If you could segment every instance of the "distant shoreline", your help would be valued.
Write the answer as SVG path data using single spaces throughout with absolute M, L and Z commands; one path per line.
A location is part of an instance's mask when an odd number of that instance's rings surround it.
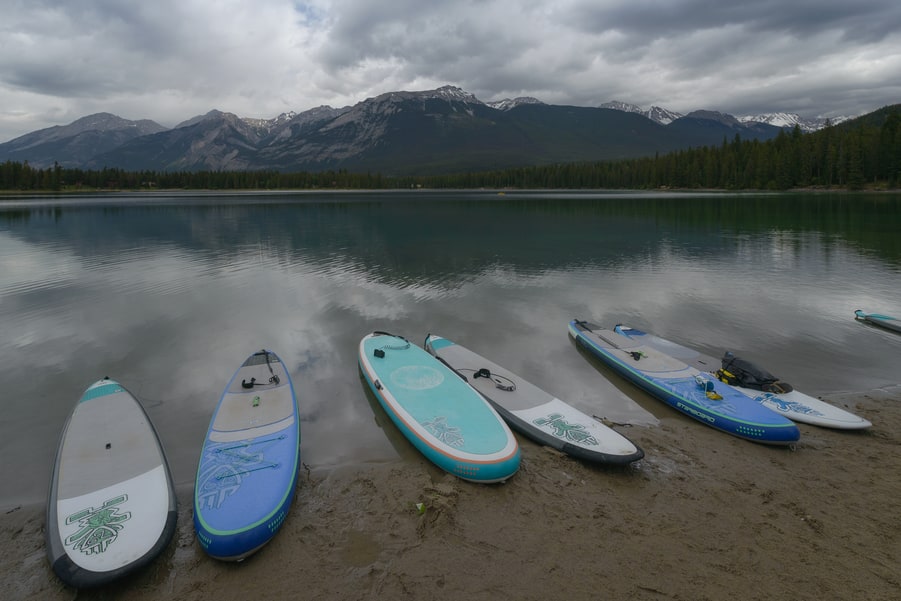
M 829 193 L 877 194 L 901 192 L 901 188 L 872 188 L 854 189 L 835 187 L 803 187 L 780 190 L 756 189 L 692 188 L 661 187 L 652 189 L 632 188 L 517 188 L 512 187 L 492 188 L 402 188 L 280 188 L 270 189 L 248 188 L 221 189 L 217 188 L 114 188 L 87 188 L 56 190 L 0 190 L 0 198 L 11 196 L 72 196 L 82 194 L 92 195 L 138 193 L 147 194 L 196 193 L 255 193 L 259 194 L 290 193 L 404 193 L 429 192 L 494 192 L 500 194 L 511 192 L 593 192 L 682 193 L 755 194 Z

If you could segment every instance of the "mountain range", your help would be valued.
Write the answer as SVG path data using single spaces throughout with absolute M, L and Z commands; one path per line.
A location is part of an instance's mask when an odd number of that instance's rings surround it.
M 251 119 L 215 110 L 168 128 L 149 120 L 130 121 L 108 113 L 86 116 L 68 125 L 39 130 L 0 144 L 0 161 L 27 161 L 33 167 L 59 166 L 90 169 L 117 168 L 133 171 L 265 170 L 316 171 L 339 169 L 397 175 L 420 175 L 507 168 L 556 163 L 634 158 L 705 145 L 717 145 L 738 135 L 745 139 L 771 139 L 786 127 L 798 126 L 809 132 L 825 123 L 783 113 L 738 117 L 714 111 L 695 111 L 684 115 L 658 107 L 647 109 L 616 101 L 597 107 L 552 105 L 527 97 L 485 103 L 459 87 L 445 86 L 431 91 L 386 93 L 343 108 L 322 106 L 298 113 L 284 113 L 273 119 Z
M 813 118 L 805 118 L 793 113 L 778 112 L 760 114 L 735 117 L 740 123 L 761 123 L 789 129 L 799 126 L 803 132 L 808 133 L 819 130 L 826 126 L 827 122 L 836 125 L 849 119 L 846 117 L 840 117 L 829 119 L 821 117 Z M 618 101 L 612 101 L 599 106 L 605 108 L 640 114 L 660 124 L 667 125 L 685 115 L 656 106 L 646 110 L 636 105 Z

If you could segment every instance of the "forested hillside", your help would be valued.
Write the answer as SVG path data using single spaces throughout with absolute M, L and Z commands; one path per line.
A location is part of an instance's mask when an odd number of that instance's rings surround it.
M 614 161 L 563 164 L 429 176 L 385 177 L 378 174 L 337 171 L 290 173 L 271 171 L 235 172 L 181 172 L 127 171 L 119 169 L 81 170 L 57 166 L 36 170 L 25 163 L 8 161 L 0 165 L 0 189 L 12 191 L 65 191 L 95 189 L 301 189 L 334 188 L 361 189 L 422 188 L 600 188 L 623 189 L 694 188 L 738 190 L 752 189 L 783 190 L 802 187 L 861 189 L 866 187 L 897 188 L 901 179 L 901 105 L 894 105 L 857 119 L 805 135 L 798 127 L 767 141 L 743 140 L 738 136 L 715 147 L 704 146 L 653 157 Z

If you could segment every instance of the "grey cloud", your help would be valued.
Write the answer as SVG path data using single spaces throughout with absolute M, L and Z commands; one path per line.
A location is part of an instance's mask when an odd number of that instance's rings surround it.
M 37 94 L 81 97 L 105 93 L 113 89 L 136 89 L 143 86 L 141 72 L 149 61 L 163 62 L 169 57 L 179 55 L 183 49 L 176 9 L 163 3 L 153 3 L 129 5 L 116 2 L 97 1 L 59 4 L 44 2 L 41 7 L 4 27 L 5 47 L 0 63 L 0 81 Z
M 438 2 L 418 2 L 414 0 L 401 0 L 390 3 L 357 2 L 351 1 L 335 2 L 329 38 L 319 55 L 328 68 L 337 69 L 347 68 L 367 59 L 387 59 L 399 56 L 415 58 L 410 52 L 411 47 L 418 47 L 424 36 L 430 37 L 430 42 L 439 46 L 446 42 L 456 43 L 457 32 L 453 30 L 455 9 L 453 4 Z M 421 51 L 428 52 L 428 48 L 422 46 Z
M 787 32 L 797 36 L 804 36 L 830 29 L 841 30 L 847 39 L 862 41 L 878 41 L 895 32 L 901 24 L 901 4 L 882 0 L 862 0 L 856 3 L 839 0 L 799 0 L 788 2 L 781 0 L 718 1 L 714 0 L 639 0 L 609 4 L 582 0 L 565 19 L 572 25 L 584 31 L 620 30 L 643 39 L 684 35 L 690 31 L 738 25 L 752 32 Z
M 813 116 L 826 113 L 857 114 L 898 101 L 901 84 L 901 5 L 895 0 L 864 0 L 859 4 L 829 0 L 718 2 L 711 0 L 392 0 L 263 0 L 225 5 L 211 0 L 162 0 L 158 3 L 117 0 L 33 0 L 6 7 L 0 21 L 0 141 L 94 112 L 127 110 L 126 118 L 151 118 L 168 126 L 214 108 L 246 116 L 271 117 L 288 110 L 300 111 L 324 104 L 341 107 L 388 91 L 426 89 L 446 84 L 459 85 L 486 101 L 526 94 L 554 104 L 595 105 L 613 99 L 686 111 L 704 107 L 738 114 L 782 110 Z

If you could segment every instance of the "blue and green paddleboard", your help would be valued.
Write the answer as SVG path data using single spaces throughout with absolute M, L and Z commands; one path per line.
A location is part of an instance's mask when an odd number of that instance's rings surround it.
M 300 434 L 297 403 L 290 375 L 281 360 L 271 351 L 263 350 L 248 357 L 229 381 L 214 412 L 203 446 L 195 481 L 194 502 L 194 524 L 200 544 L 209 555 L 220 560 L 241 561 L 267 543 L 280 528 L 286 517 L 293 499 L 298 475 Z
M 640 339 L 633 339 L 618 333 L 584 321 L 574 320 L 569 323 L 569 333 L 578 343 L 609 367 L 648 393 L 688 416 L 714 428 L 738 437 L 761 443 L 784 445 L 796 442 L 800 437 L 799 429 L 792 421 L 759 404 L 735 389 L 696 369 L 646 344 Z
M 716 359 L 691 348 L 628 326 L 621 324 L 614 328 L 615 332 L 632 339 L 640 341 L 703 372 L 724 381 L 740 392 L 769 409 L 799 423 L 805 423 L 827 428 L 855 430 L 868 428 L 872 426 L 871 422 L 850 412 L 798 391 L 791 386 L 774 378 L 774 385 L 766 386 L 744 386 L 739 382 L 731 383 L 729 379 L 730 362 L 735 356 L 727 351 L 722 359 Z

